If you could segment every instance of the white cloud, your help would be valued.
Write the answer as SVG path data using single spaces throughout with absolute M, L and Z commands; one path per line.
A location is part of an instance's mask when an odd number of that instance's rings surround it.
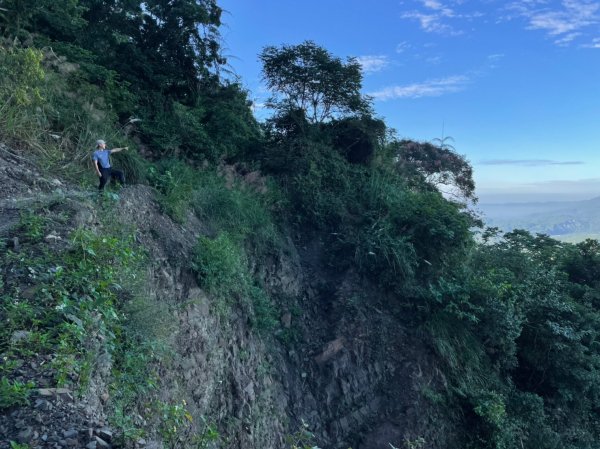
M 487 56 L 487 68 L 492 69 L 493 69 L 497 68 L 500 62 L 504 57 L 506 55 L 502 54 L 491 54 Z
M 539 30 L 544 32 L 550 37 L 554 38 L 555 44 L 562 46 L 568 45 L 577 38 L 583 35 L 583 32 L 591 27 L 597 27 L 600 23 L 600 2 L 588 0 L 561 0 L 558 5 L 543 1 L 521 1 L 511 3 L 507 8 L 527 20 L 528 24 L 527 28 L 533 30 Z
M 591 48 L 600 49 L 600 38 L 594 38 L 591 43 L 584 45 L 584 47 L 589 48 Z
M 455 15 L 454 11 L 450 8 L 445 6 L 440 2 L 436 0 L 422 0 L 421 2 L 428 11 L 426 12 L 414 11 L 407 12 L 402 15 L 403 18 L 417 20 L 424 31 L 429 32 L 445 34 L 459 34 L 459 32 L 455 30 L 448 24 L 444 23 L 444 19 L 454 17 Z
M 578 32 L 574 32 L 565 35 L 555 40 L 554 43 L 560 46 L 567 46 L 574 40 L 578 37 L 582 35 L 582 33 Z
M 364 72 L 367 73 L 372 73 L 377 72 L 382 70 L 389 65 L 389 60 L 387 56 L 383 55 L 367 55 L 363 56 L 356 57 L 357 62 L 361 65 Z
M 411 46 L 408 42 L 404 41 L 399 43 L 398 43 L 396 47 L 396 53 L 400 54 L 409 49 Z
M 403 13 L 401 17 L 405 19 L 415 20 L 419 22 L 421 28 L 427 32 L 454 36 L 463 34 L 464 32 L 449 24 L 450 21 L 456 21 L 460 19 L 469 20 L 483 16 L 478 12 L 465 13 L 456 11 L 455 7 L 460 7 L 464 2 L 461 0 L 445 0 L 444 2 L 437 0 L 419 0 L 422 6 L 422 10 L 414 10 Z
M 416 11 L 413 11 L 402 14 L 402 18 L 416 20 L 420 23 L 420 27 L 426 32 L 443 34 L 456 35 L 462 34 L 462 32 L 443 22 L 444 16 L 445 15 L 436 13 L 432 14 L 427 14 Z
M 442 61 L 443 60 L 442 56 L 436 55 L 438 56 L 434 56 L 426 58 L 425 61 L 426 62 L 429 64 L 434 65 L 439 65 Z
M 383 101 L 400 98 L 409 98 L 436 97 L 451 93 L 458 92 L 464 89 L 470 80 L 468 76 L 462 75 L 458 75 L 434 80 L 429 80 L 424 82 L 398 86 L 391 86 L 369 94 L 371 96 L 377 100 Z

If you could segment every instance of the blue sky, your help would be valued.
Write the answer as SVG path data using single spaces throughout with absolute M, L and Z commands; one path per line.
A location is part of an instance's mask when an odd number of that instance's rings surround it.
M 451 135 L 455 149 L 468 157 L 474 167 L 479 196 L 482 202 L 583 199 L 600 195 L 600 16 L 600 0 L 526 0 L 517 2 L 489 0 L 380 0 L 369 2 L 354 0 L 221 0 L 220 4 L 226 11 L 222 33 L 229 62 L 258 105 L 268 96 L 262 85 L 257 55 L 265 45 L 295 44 L 311 39 L 339 57 L 356 56 L 364 68 L 364 93 L 374 96 L 376 112 L 402 137 L 426 141 Z

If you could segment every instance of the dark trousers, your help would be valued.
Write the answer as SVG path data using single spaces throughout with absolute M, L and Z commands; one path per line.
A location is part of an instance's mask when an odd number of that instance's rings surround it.
M 123 172 L 119 170 L 115 170 L 111 168 L 104 168 L 100 167 L 100 172 L 101 174 L 99 186 L 98 188 L 100 191 L 104 189 L 105 185 L 113 178 L 117 179 L 121 185 L 125 185 L 125 178 Z

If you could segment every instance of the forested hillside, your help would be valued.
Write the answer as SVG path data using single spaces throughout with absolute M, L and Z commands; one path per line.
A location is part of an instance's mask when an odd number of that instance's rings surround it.
M 215 0 L 0 0 L 0 320 L 0 448 L 118 447 L 179 448 L 352 448 L 596 449 L 600 436 L 600 244 L 593 239 L 574 245 L 518 230 L 503 234 L 488 228 L 467 207 L 476 201 L 472 169 L 467 159 L 448 146 L 400 139 L 377 114 L 371 99 L 363 94 L 361 67 L 355 59 L 338 57 L 312 41 L 265 47 L 259 54 L 272 113 L 266 121 L 256 121 L 249 97 L 222 54 L 222 10 Z M 124 188 L 114 185 L 99 195 L 91 157 L 97 139 L 105 139 L 111 147 L 129 147 L 112 158 L 129 180 Z

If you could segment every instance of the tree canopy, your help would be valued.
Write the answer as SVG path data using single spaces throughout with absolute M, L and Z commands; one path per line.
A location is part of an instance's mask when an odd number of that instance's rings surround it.
M 370 99 L 361 94 L 362 80 L 361 66 L 354 58 L 350 58 L 345 62 L 311 41 L 306 41 L 298 45 L 269 46 L 263 49 L 259 57 L 263 65 L 263 76 L 267 86 L 273 94 L 269 101 L 268 105 L 278 110 L 303 110 L 306 117 L 311 123 L 322 123 L 343 115 L 359 115 L 371 113 Z
M 476 201 L 475 192 L 475 184 L 473 178 L 473 170 L 466 158 L 455 152 L 449 145 L 436 145 L 426 142 L 419 142 L 408 140 L 403 140 L 393 143 L 395 158 L 395 163 L 398 170 L 412 177 L 417 182 L 424 182 L 444 192 L 457 199 L 469 201 Z

